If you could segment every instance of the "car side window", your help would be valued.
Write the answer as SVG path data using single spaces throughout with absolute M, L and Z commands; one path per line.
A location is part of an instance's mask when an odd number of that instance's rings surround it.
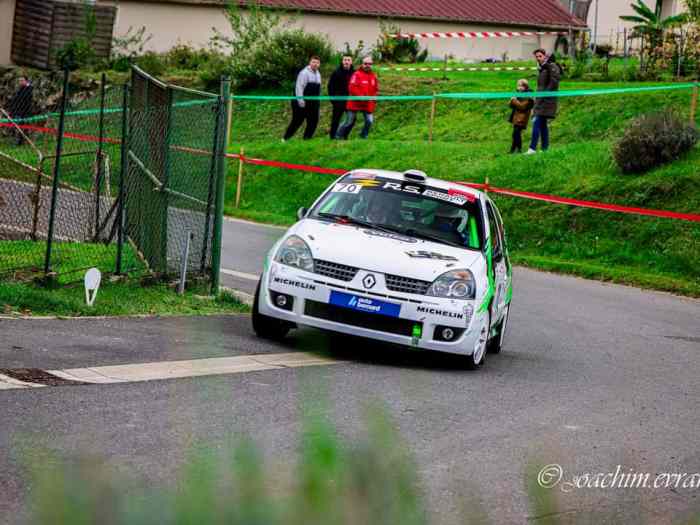
M 494 210 L 490 202 L 486 202 L 489 226 L 489 232 L 491 241 L 492 251 L 496 259 L 498 259 L 503 256 L 502 239 L 501 232 L 499 231 L 499 227 Z

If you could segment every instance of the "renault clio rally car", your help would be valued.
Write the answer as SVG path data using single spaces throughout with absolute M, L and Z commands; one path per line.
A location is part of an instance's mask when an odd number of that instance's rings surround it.
M 258 336 L 275 339 L 283 338 L 291 328 L 302 325 L 418 348 L 464 355 L 467 368 L 479 368 L 483 363 L 487 352 L 498 353 L 503 346 L 512 295 L 512 275 L 502 220 L 496 207 L 486 194 L 465 186 L 427 177 L 424 173 L 414 170 L 403 173 L 378 170 L 355 170 L 336 180 L 309 209 L 300 208 L 298 220 L 273 247 L 267 257 L 255 297 L 252 318 L 253 327 Z

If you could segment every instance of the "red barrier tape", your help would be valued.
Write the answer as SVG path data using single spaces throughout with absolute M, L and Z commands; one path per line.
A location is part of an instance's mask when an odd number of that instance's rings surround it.
M 55 135 L 58 133 L 58 129 L 25 124 L 19 125 L 15 125 L 11 123 L 0 123 L 0 127 L 18 127 L 23 130 L 32 131 Z M 79 140 L 86 142 L 100 142 L 100 138 L 96 136 L 64 132 L 64 137 Z M 108 138 L 103 138 L 102 143 L 121 144 L 120 140 Z
M 227 157 L 241 159 L 246 164 L 274 167 L 294 170 L 305 171 L 322 174 L 341 175 L 347 173 L 348 170 L 342 169 L 326 168 L 314 166 L 287 163 L 278 161 L 273 161 L 247 157 L 235 154 L 228 154 Z
M 551 195 L 493 187 L 488 184 L 459 182 L 457 183 L 476 189 L 487 191 L 493 193 L 532 200 L 607 211 L 613 212 L 672 219 L 700 222 L 700 214 L 684 213 L 626 206 L 574 199 Z M 229 153 L 224 156 L 230 159 L 240 159 L 246 164 L 256 165 L 323 174 L 342 175 L 349 170 L 297 164 L 248 157 Z M 65 137 L 86 141 L 98 142 L 100 137 L 70 133 L 64 133 Z M 20 128 L 39 132 L 57 134 L 56 129 L 30 125 L 19 125 Z M 174 149 L 195 154 L 210 155 L 208 151 L 180 146 L 173 146 Z M 107 138 L 102 138 L 103 143 L 120 144 L 119 140 Z M 12 123 L 0 123 L 0 127 L 12 127 Z
M 467 183 L 459 182 L 462 184 L 474 188 L 494 193 L 533 200 L 601 210 L 622 213 L 683 220 L 696 222 L 700 222 L 700 214 L 681 213 L 661 210 L 623 206 L 619 205 L 573 199 L 569 198 L 523 191 L 498 188 L 485 184 Z

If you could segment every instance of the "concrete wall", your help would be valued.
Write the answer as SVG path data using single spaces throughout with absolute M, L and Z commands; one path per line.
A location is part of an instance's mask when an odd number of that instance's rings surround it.
M 11 63 L 11 45 L 12 39 L 15 4 L 15 0 L 0 0 L 0 65 L 7 65 Z
M 228 25 L 220 7 L 173 4 L 145 3 L 123 0 L 119 4 L 115 31 L 115 35 L 120 36 L 126 33 L 131 26 L 135 29 L 145 26 L 147 34 L 153 34 L 148 49 L 160 52 L 166 51 L 179 42 L 199 46 L 207 46 L 213 26 L 225 34 L 229 34 Z M 491 57 L 499 58 L 506 52 L 509 59 L 530 59 L 532 51 L 539 46 L 552 50 L 556 37 L 472 40 L 450 39 L 421 40 L 422 47 L 428 47 L 431 56 L 443 58 L 445 54 L 452 54 L 459 60 L 479 60 Z M 342 49 L 347 41 L 354 48 L 361 39 L 367 48 L 371 48 L 379 36 L 379 24 L 375 18 L 317 14 L 304 14 L 294 25 L 304 27 L 307 31 L 327 34 L 336 48 Z M 400 21 L 403 32 L 448 31 L 492 31 L 515 30 L 511 27 L 467 25 L 463 24 L 425 21 Z

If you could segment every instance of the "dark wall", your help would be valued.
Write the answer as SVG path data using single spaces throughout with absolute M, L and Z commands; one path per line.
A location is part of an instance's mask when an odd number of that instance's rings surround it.
M 55 65 L 55 53 L 74 38 L 86 35 L 85 8 L 84 4 L 60 0 L 17 0 L 15 14 L 12 47 L 12 59 L 15 64 L 44 69 L 48 69 Z M 96 24 L 96 33 L 91 43 L 99 58 L 106 58 L 110 55 L 116 8 L 111 6 L 98 5 L 91 7 L 95 10 Z

